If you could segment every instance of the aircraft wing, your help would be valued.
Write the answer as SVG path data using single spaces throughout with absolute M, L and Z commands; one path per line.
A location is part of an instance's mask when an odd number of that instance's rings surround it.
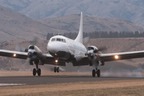
M 27 59 L 28 55 L 28 53 L 26 52 L 13 51 L 7 50 L 0 50 L 0 56 L 10 57 L 13 58 L 26 59 Z
M 13 51 L 7 50 L 2 50 L 1 48 L 0 52 L 0 56 L 8 57 L 22 59 L 27 59 L 28 57 L 28 53 L 26 52 Z M 39 58 L 41 58 L 42 62 L 45 64 L 55 65 L 55 59 L 49 54 L 41 54 Z M 61 66 L 65 66 L 65 62 L 61 60 L 60 62 L 59 60 L 59 65 Z
M 127 59 L 140 58 L 144 57 L 144 50 L 142 51 L 138 51 L 124 52 L 114 53 L 100 54 L 99 57 L 100 55 L 100 60 L 105 61 L 103 62 L 111 61 L 122 60 Z

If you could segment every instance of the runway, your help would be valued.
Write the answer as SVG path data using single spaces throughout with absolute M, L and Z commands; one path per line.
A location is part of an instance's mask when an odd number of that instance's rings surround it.
M 61 94 L 61 96 L 67 96 L 66 94 L 70 94 L 72 96 L 76 96 L 77 94 L 81 94 L 78 96 L 93 96 L 93 94 L 98 95 L 104 94 L 104 91 L 110 95 L 113 94 L 115 94 L 111 96 L 113 96 L 117 93 L 122 94 L 118 96 L 121 96 L 127 94 L 131 93 L 130 92 L 136 95 L 139 94 L 143 94 L 139 96 L 143 96 L 144 82 L 144 77 L 129 77 L 107 76 L 103 76 L 99 78 L 95 77 L 94 79 L 90 74 L 80 73 L 81 74 L 75 73 L 70 73 L 72 72 L 66 73 L 55 74 L 53 73 L 48 73 L 47 75 L 39 76 L 41 77 L 36 76 L 36 77 L 31 76 L 31 74 L 28 74 L 24 72 L 24 74 L 19 72 L 19 74 L 12 74 L 8 73 L 2 74 L 5 76 L 0 76 L 0 92 L 2 96 L 27 96 L 25 95 L 34 96 L 60 96 L 59 94 Z M 111 93 L 111 90 L 114 90 L 115 93 Z M 123 93 L 123 90 L 127 90 L 125 91 Z M 16 76 L 11 76 L 14 75 Z M 80 91 L 83 90 L 85 91 Z
M 22 85 L 41 85 L 50 84 L 65 83 L 83 82 L 97 82 L 108 81 L 123 80 L 137 80 L 141 79 L 144 80 L 144 78 L 140 77 L 142 78 L 138 77 L 140 78 L 136 77 L 102 77 L 98 78 L 96 77 L 94 78 L 90 76 L 75 76 L 71 75 L 73 76 L 61 75 L 56 75 L 52 76 L 43 76 L 39 77 L 35 76 L 37 77 L 29 76 L 6 76 L 6 77 L 4 76 L 0 77 L 0 86 L 13 86 L 17 85 L 15 86 Z

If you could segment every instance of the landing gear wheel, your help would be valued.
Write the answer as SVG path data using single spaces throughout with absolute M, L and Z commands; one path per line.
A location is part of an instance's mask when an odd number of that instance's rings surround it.
M 59 73 L 59 67 L 54 67 L 54 72 L 57 73 L 55 72 Z
M 92 71 L 92 77 L 95 77 L 96 73 L 96 70 L 94 68 Z
M 96 74 L 97 72 L 97 77 L 100 77 L 100 70 L 97 70 Z
M 38 67 L 37 71 L 35 67 L 33 70 L 33 76 L 36 76 L 36 74 L 39 76 L 41 76 L 41 69 L 39 68 Z
M 97 73 L 97 77 L 100 77 L 100 70 L 97 70 L 97 72 L 94 68 L 92 71 L 92 77 L 95 77 Z
M 56 73 L 57 72 L 57 68 L 55 66 L 54 68 L 54 72 Z
M 40 67 L 37 71 L 38 76 L 41 76 L 41 70 Z
M 33 72 L 33 76 L 36 76 L 37 71 L 36 70 L 34 67 Z
M 59 67 L 56 68 L 56 69 L 59 74 Z

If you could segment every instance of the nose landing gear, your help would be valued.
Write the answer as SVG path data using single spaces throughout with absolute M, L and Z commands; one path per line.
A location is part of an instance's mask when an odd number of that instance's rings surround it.
M 59 67 L 54 67 L 54 71 L 55 73 L 59 73 Z

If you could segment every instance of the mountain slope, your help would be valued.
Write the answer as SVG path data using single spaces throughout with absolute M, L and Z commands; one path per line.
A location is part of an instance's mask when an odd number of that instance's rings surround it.
M 1 12 L 0 19 L 0 40 L 3 41 L 8 40 L 19 39 L 30 40 L 34 38 L 32 37 L 37 37 L 43 39 L 45 39 L 48 32 L 50 33 L 53 32 L 57 32 L 60 30 L 56 30 L 47 26 L 47 25 L 41 23 L 37 21 L 35 21 L 27 17 L 26 16 L 19 13 L 13 11 L 9 9 L 5 8 L 1 6 L 0 7 L 0 14 Z
M 119 32 L 131 32 L 138 31 L 143 32 L 144 30 L 143 28 L 134 24 L 134 23 L 122 20 L 114 19 L 110 19 L 94 17 L 89 16 L 85 15 L 84 14 L 83 20 L 84 18 L 84 32 L 90 32 L 101 31 L 105 31 L 110 32 L 108 31 Z M 73 15 L 63 16 L 62 17 L 52 18 L 43 19 L 42 21 L 43 23 L 48 25 L 50 27 L 61 30 L 65 30 L 67 32 L 78 32 L 79 25 L 80 15 L 76 14 Z
M 48 33 L 54 33 L 58 34 L 59 33 L 74 32 L 78 33 L 80 15 L 77 14 L 64 16 L 60 17 L 43 19 L 42 21 L 37 21 L 27 17 L 26 16 L 16 12 L 4 7 L 0 6 L 0 14 L 1 12 L 0 19 L 0 39 L 1 41 L 19 39 L 27 40 L 31 40 L 35 37 L 37 37 L 41 39 L 46 39 L 47 32 Z M 104 31 L 139 31 L 143 32 L 144 29 L 130 22 L 121 20 L 113 19 L 108 19 L 93 17 L 85 15 L 84 16 L 84 30 L 85 32 Z
M 93 15 L 105 18 L 113 18 L 122 19 L 134 22 L 141 24 L 144 24 L 143 22 L 144 18 L 144 10 L 143 12 L 144 7 L 144 5 L 143 7 L 144 1 L 142 0 L 0 0 L 0 4 L 22 13 L 28 16 L 36 19 L 40 19 L 48 17 L 58 16 L 62 16 L 72 14 L 77 14 L 81 12 L 81 11 L 85 13 L 83 14 Z

